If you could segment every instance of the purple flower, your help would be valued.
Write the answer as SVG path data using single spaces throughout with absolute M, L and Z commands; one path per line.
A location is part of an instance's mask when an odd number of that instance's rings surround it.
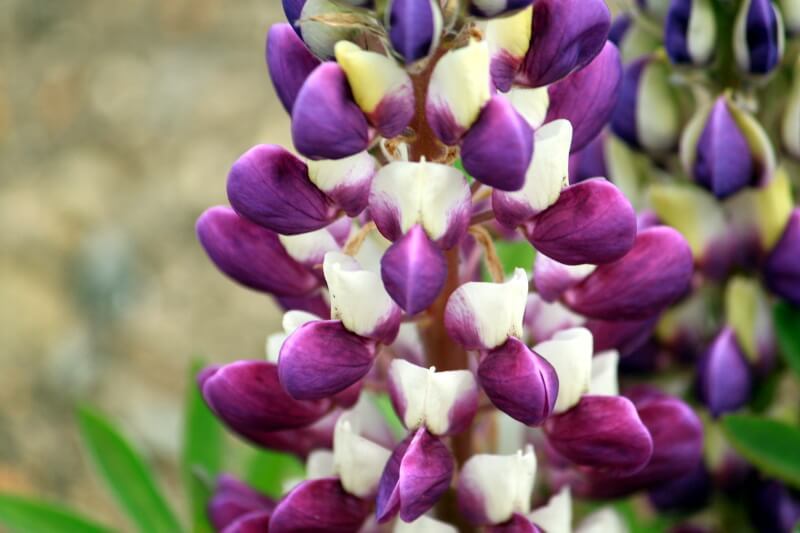
M 267 520 L 275 506 L 274 502 L 254 489 L 230 475 L 224 474 L 217 477 L 213 495 L 208 502 L 208 516 L 216 531 L 222 531 L 229 527 L 246 516 L 248 521 L 255 515 L 259 516 L 266 515 Z
M 700 363 L 698 371 L 698 381 L 699 393 L 702 400 L 710 410 L 713 416 L 717 417 L 727 412 L 736 410 L 746 404 L 750 397 L 751 385 L 751 371 L 732 329 L 728 327 L 720 332 L 709 347 Z
M 325 531 L 343 533 L 350 533 L 359 529 L 366 519 L 370 511 L 370 502 L 347 493 L 337 478 L 323 478 L 304 481 L 284 497 L 274 510 L 269 526 L 269 532 L 286 533 L 300 533 L 308 531 Z
M 716 22 L 712 3 L 708 0 L 671 0 L 669 5 L 664 32 L 665 49 L 671 60 L 678 64 L 690 64 L 700 66 L 707 64 L 713 57 L 716 35 Z
M 745 0 L 739 9 L 734 27 L 733 44 L 737 65 L 745 73 L 756 75 L 764 75 L 769 73 L 779 65 L 784 49 L 784 30 L 781 15 L 771 0 Z
M 776 294 L 795 304 L 800 306 L 800 263 L 796 260 L 800 252 L 800 209 L 795 209 L 792 213 L 779 240 L 766 259 L 764 269 L 766 285 Z
M 442 16 L 439 3 L 432 0 L 390 0 L 387 5 L 385 25 L 393 48 L 404 61 L 409 64 L 428 56 L 438 47 L 440 35 L 442 31 Z

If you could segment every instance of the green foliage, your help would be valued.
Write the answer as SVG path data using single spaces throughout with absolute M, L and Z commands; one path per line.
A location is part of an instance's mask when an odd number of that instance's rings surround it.
M 495 245 L 497 253 L 506 274 L 512 273 L 515 268 L 522 268 L 531 273 L 533 266 L 536 252 L 531 244 L 525 240 L 517 241 L 512 241 L 496 240 Z
M 795 487 L 800 489 L 800 430 L 796 427 L 780 422 L 750 415 L 730 415 L 723 418 L 722 425 L 726 435 L 732 446 L 746 459 L 762 472 L 767 475 L 780 480 Z
M 305 474 L 304 466 L 294 455 L 273 451 L 254 449 L 252 454 L 247 463 L 245 481 L 253 487 L 273 498 L 278 498 L 282 495 L 285 482 L 293 478 L 303 478 Z
M 82 517 L 63 507 L 16 496 L 0 494 L 0 523 L 7 527 L 9 531 L 17 533 L 109 533 L 111 530 Z
M 203 366 L 202 361 L 194 361 L 189 372 L 185 409 L 185 419 L 181 465 L 185 490 L 189 503 L 192 522 L 192 531 L 197 533 L 213 531 L 207 517 L 206 506 L 212 492 L 214 479 L 222 468 L 224 447 L 224 432 L 223 427 L 205 403 L 199 388 L 195 384 L 195 377 Z
M 774 309 L 774 319 L 777 338 L 780 350 L 789 367 L 800 377 L 800 309 L 794 307 L 787 302 L 779 302 Z
M 175 516 L 167 504 L 156 484 L 152 473 L 147 464 L 114 426 L 102 416 L 90 408 L 79 408 L 78 417 L 80 431 L 85 445 L 93 461 L 115 498 L 118 504 L 140 531 L 151 533 L 174 533 L 182 530 Z

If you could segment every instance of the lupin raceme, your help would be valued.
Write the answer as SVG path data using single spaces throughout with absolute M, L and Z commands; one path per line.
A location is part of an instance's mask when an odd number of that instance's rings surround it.
M 748 96 L 688 73 L 725 57 L 714 46 L 719 36 L 730 35 L 736 74 L 761 88 L 779 66 L 784 48 L 780 9 L 765 0 L 747 0 L 734 20 L 744 31 L 721 32 L 713 0 L 638 3 L 647 20 L 665 20 L 664 45 L 647 49 L 627 65 L 609 34 L 613 20 L 604 0 L 283 0 L 287 20 L 268 29 L 266 65 L 279 100 L 290 117 L 293 149 L 264 143 L 247 150 L 232 166 L 226 183 L 229 205 L 209 208 L 197 221 L 198 239 L 217 268 L 243 287 L 272 296 L 285 313 L 281 330 L 268 334 L 265 355 L 202 370 L 196 381 L 209 408 L 234 434 L 260 447 L 292 454 L 306 462 L 306 475 L 272 500 L 230 476 L 220 477 L 208 512 L 216 531 L 415 531 L 626 531 L 614 509 L 605 507 L 572 525 L 572 497 L 604 499 L 655 488 L 695 472 L 702 459 L 703 426 L 698 415 L 681 400 L 650 385 L 620 388 L 618 373 L 653 339 L 664 314 L 693 297 L 716 249 L 726 249 L 730 214 L 722 208 L 712 229 L 670 215 L 691 194 L 639 193 L 631 189 L 633 162 L 649 156 L 689 177 L 683 182 L 717 210 L 717 199 L 746 193 L 749 206 L 781 206 L 778 156 Z M 742 406 L 770 356 L 770 336 L 732 311 L 701 362 L 700 397 L 715 416 Z M 765 216 L 736 217 L 736 227 L 754 235 L 767 290 L 800 300 L 794 251 L 800 246 L 800 218 L 790 207 Z M 498 252 L 499 242 L 536 252 L 535 262 L 505 268 Z M 729 290 L 763 303 L 769 296 L 754 274 Z M 551 492 L 548 504 L 533 505 L 537 484 Z M 632 16 L 615 37 L 617 43 L 640 22 Z M 379 406 L 389 405 L 399 423 L 393 430 Z M 790 152 L 796 147 L 790 124 L 783 140 Z M 577 179 L 577 168 L 593 170 Z

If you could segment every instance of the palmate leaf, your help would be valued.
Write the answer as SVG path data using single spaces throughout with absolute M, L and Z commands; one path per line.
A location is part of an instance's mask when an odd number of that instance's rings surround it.
M 173 533 L 182 531 L 177 519 L 167 504 L 155 482 L 154 477 L 147 464 L 113 425 L 102 416 L 90 408 L 84 407 L 78 410 L 79 429 L 85 445 L 98 471 L 110 489 L 118 504 L 140 531 L 150 533 Z
M 22 497 L 4 494 L 0 494 L 0 524 L 4 525 L 10 532 L 19 533 L 110 533 L 112 530 L 79 515 L 70 510 L 60 506 L 27 499 Z
M 224 428 L 205 403 L 195 380 L 197 374 L 203 367 L 202 361 L 195 361 L 191 366 L 187 388 L 181 465 L 185 491 L 189 502 L 192 521 L 192 531 L 197 533 L 213 531 L 207 516 L 206 507 L 212 492 L 212 483 L 222 467 L 224 448 Z
M 722 426 L 732 446 L 746 459 L 764 474 L 782 481 L 800 489 L 800 429 L 796 427 L 777 421 L 749 415 L 729 415 L 723 419 Z
M 786 302 L 779 302 L 774 309 L 774 320 L 777 338 L 781 353 L 789 367 L 800 377 L 800 309 L 797 308 Z

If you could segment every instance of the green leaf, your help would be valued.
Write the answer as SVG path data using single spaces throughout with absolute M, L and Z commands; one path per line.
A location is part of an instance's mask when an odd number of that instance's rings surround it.
M 0 494 L 0 523 L 8 527 L 9 531 L 21 533 L 108 533 L 112 530 L 78 515 L 66 508 L 60 506 L 12 495 Z
M 194 361 L 190 369 L 186 399 L 182 460 L 181 464 L 185 490 L 189 500 L 192 522 L 192 530 L 196 532 L 213 532 L 205 509 L 212 494 L 211 484 L 221 469 L 224 449 L 224 432 L 221 424 L 207 406 L 195 381 L 196 374 L 204 367 L 202 361 Z
M 495 240 L 495 245 L 497 253 L 506 274 L 511 274 L 515 268 L 522 268 L 530 273 L 533 267 L 535 256 L 535 251 L 532 245 L 526 241 L 513 241 Z
M 774 319 L 777 338 L 780 350 L 789 367 L 793 369 L 796 374 L 800 377 L 800 310 L 787 302 L 779 302 L 774 309 Z
M 114 426 L 102 416 L 90 408 L 83 407 L 78 410 L 79 427 L 86 447 L 98 471 L 106 482 L 120 507 L 136 525 L 140 531 L 151 533 L 174 533 L 182 530 L 174 514 L 170 509 L 155 483 L 153 475 L 145 462 Z
M 768 476 L 776 478 L 794 486 L 800 489 L 800 430 L 796 427 L 780 422 L 749 415 L 730 415 L 723 418 L 722 426 L 732 446 L 746 459 Z
M 305 474 L 304 465 L 294 456 L 286 453 L 264 450 L 255 450 L 248 462 L 245 481 L 253 487 L 273 498 L 279 498 L 283 493 L 284 482 L 293 478 L 304 478 Z

